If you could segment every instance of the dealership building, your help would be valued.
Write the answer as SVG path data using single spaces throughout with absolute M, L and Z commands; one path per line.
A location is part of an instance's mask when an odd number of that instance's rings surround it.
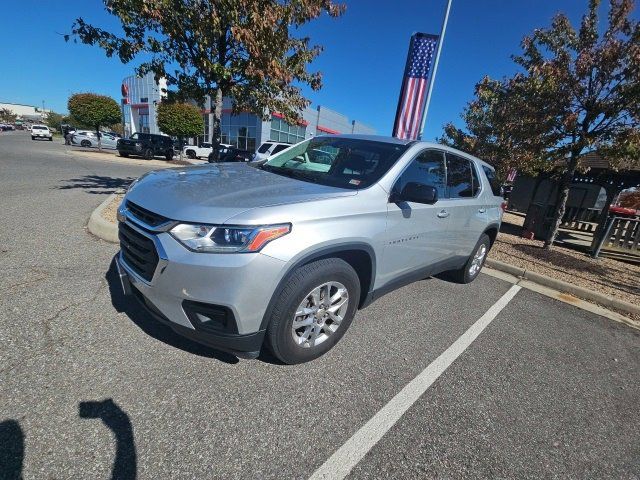
M 221 135 L 222 143 L 231 144 L 239 148 L 254 151 L 262 143 L 269 140 L 287 143 L 296 143 L 307 138 L 322 134 L 354 133 L 361 134 L 375 134 L 375 130 L 359 121 L 349 119 L 346 115 L 322 106 L 305 108 L 301 113 L 301 121 L 296 125 L 291 125 L 284 121 L 281 114 L 272 111 L 267 121 L 252 113 L 232 113 L 232 100 L 225 97 L 221 122 Z M 127 135 L 137 132 L 160 133 L 156 120 L 156 108 L 165 96 L 166 84 L 162 79 L 156 83 L 153 74 L 148 74 L 143 77 L 134 76 L 125 78 L 122 85 L 124 127 Z M 196 139 L 192 139 L 191 143 L 211 142 L 211 137 L 213 126 L 213 118 L 210 101 L 207 99 L 205 108 L 202 113 L 205 126 L 203 134 Z
M 0 109 L 4 109 L 8 110 L 20 120 L 41 122 L 45 120 L 50 110 L 31 105 L 14 103 L 0 103 Z

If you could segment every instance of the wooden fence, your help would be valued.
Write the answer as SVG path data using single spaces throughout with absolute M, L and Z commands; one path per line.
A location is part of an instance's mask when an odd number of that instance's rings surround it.
M 640 219 L 634 219 L 622 217 L 610 217 L 603 235 L 599 238 L 594 237 L 592 248 L 594 258 L 597 258 L 602 250 L 609 250 L 634 255 L 640 256 Z

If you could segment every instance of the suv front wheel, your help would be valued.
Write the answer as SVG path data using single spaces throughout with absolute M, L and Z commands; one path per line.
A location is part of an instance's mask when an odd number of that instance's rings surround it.
M 314 360 L 327 352 L 337 343 L 347 330 L 356 312 L 360 297 L 360 284 L 358 276 L 354 269 L 345 261 L 337 258 L 330 258 L 316 261 L 298 268 L 289 277 L 272 311 L 267 331 L 267 344 L 274 355 L 284 363 L 295 364 Z

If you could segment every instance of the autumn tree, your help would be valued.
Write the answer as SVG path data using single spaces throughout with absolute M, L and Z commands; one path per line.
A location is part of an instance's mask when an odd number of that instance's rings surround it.
M 535 137 L 528 137 L 520 138 L 512 135 L 509 122 L 511 95 L 512 93 L 504 82 L 484 77 L 475 87 L 475 98 L 467 104 L 461 116 L 465 124 L 465 129 L 459 128 L 453 123 L 447 123 L 443 128 L 443 135 L 438 140 L 439 142 L 466 152 L 483 159 L 495 167 L 498 178 L 504 180 L 510 168 L 517 167 L 521 173 L 535 174 L 551 166 L 545 157 L 533 153 L 536 149 L 532 148 L 531 141 L 535 141 Z
M 324 13 L 337 18 L 345 8 L 328 0 L 104 0 L 107 11 L 120 21 L 123 34 L 114 33 L 87 23 L 80 17 L 74 22 L 70 38 L 102 48 L 108 57 L 116 56 L 125 64 L 140 56 L 144 62 L 136 69 L 139 76 L 152 71 L 157 78 L 165 77 L 169 86 L 175 86 L 180 92 L 187 93 L 201 104 L 208 98 L 212 105 L 213 121 L 212 144 L 216 156 L 221 138 L 220 122 L 224 96 L 232 97 L 234 111 L 248 111 L 264 117 L 275 110 L 283 115 L 286 121 L 294 123 L 299 119 L 300 111 L 310 103 L 302 96 L 300 86 L 305 84 L 317 91 L 321 86 L 321 73 L 307 71 L 307 66 L 321 51 L 321 47 L 311 45 L 309 37 L 299 37 L 294 34 L 300 27 Z
M 513 59 L 521 70 L 512 77 L 498 81 L 486 79 L 477 86 L 480 92 L 467 108 L 462 117 L 472 117 L 466 131 L 445 130 L 444 142 L 473 142 L 483 148 L 488 144 L 499 162 L 526 170 L 555 169 L 558 173 L 558 193 L 550 229 L 544 247 L 551 248 L 563 216 L 572 179 L 584 154 L 593 151 L 603 156 L 614 169 L 622 163 L 628 166 L 640 162 L 640 24 L 631 18 L 634 5 L 632 0 L 611 0 L 606 27 L 601 34 L 598 27 L 600 0 L 590 0 L 588 10 L 577 29 L 572 26 L 565 14 L 558 14 L 553 20 L 550 28 L 536 30 L 522 41 L 522 53 Z M 478 111 L 489 119 L 487 134 L 473 122 Z
M 157 120 L 160 130 L 164 133 L 173 136 L 178 137 L 181 148 L 185 137 L 201 135 L 204 129 L 204 123 L 200 109 L 193 105 L 185 103 L 172 103 L 164 101 L 157 106 Z M 180 158 L 182 161 L 182 148 L 180 150 Z
M 98 141 L 98 147 L 101 151 L 101 140 L 100 127 L 112 125 L 122 119 L 120 107 L 116 101 L 110 97 L 91 93 L 79 93 L 71 96 L 68 101 L 68 109 L 72 117 L 76 119 L 82 124 L 89 125 L 96 130 Z
M 636 189 L 630 191 L 624 192 L 620 194 L 618 204 L 622 207 L 635 209 L 640 210 L 640 189 Z

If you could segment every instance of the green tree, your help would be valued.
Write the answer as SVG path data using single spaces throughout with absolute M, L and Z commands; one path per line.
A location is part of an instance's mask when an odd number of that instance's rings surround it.
M 92 93 L 79 93 L 71 96 L 68 101 L 68 109 L 72 118 L 76 119 L 80 124 L 89 125 L 96 130 L 98 138 L 98 147 L 101 151 L 101 142 L 100 127 L 112 125 L 122 119 L 120 107 L 116 101 L 109 97 Z
M 1 110 L 0 108 L 0 122 L 6 123 L 7 124 L 11 124 L 15 122 L 17 117 L 17 115 L 13 114 L 12 111 L 6 108 L 2 108 Z
M 556 15 L 550 28 L 538 29 L 522 40 L 522 54 L 513 58 L 522 71 L 500 81 L 485 79 L 477 85 L 476 98 L 466 108 L 463 119 L 472 118 L 464 132 L 451 126 L 445 127 L 444 141 L 451 144 L 475 142 L 483 148 L 487 145 L 495 153 L 497 162 L 524 170 L 557 169 L 559 183 L 558 196 L 549 234 L 545 240 L 545 248 L 551 248 L 563 216 L 572 179 L 584 154 L 593 151 L 600 153 L 615 168 L 622 162 L 628 165 L 640 162 L 640 24 L 631 18 L 634 5 L 632 0 L 611 0 L 606 28 L 601 34 L 598 29 L 598 12 L 601 0 L 590 0 L 588 11 L 583 17 L 579 28 L 575 29 L 564 14 Z M 476 115 L 480 119 L 486 113 L 486 133 L 481 123 L 476 124 Z
M 51 128 L 55 129 L 59 131 L 60 127 L 63 122 L 64 116 L 55 112 L 51 111 L 47 115 L 46 121 L 45 122 L 48 127 Z
M 176 86 L 179 91 L 195 99 L 202 105 L 207 96 L 212 102 L 213 123 L 212 142 L 216 156 L 220 142 L 220 124 L 223 96 L 231 96 L 234 111 L 249 111 L 264 117 L 274 111 L 280 112 L 288 122 L 294 123 L 299 119 L 300 111 L 310 103 L 301 94 L 300 85 L 307 84 L 314 90 L 321 89 L 321 73 L 307 71 L 307 66 L 321 51 L 321 47 L 310 45 L 309 37 L 296 37 L 295 33 L 301 26 L 325 13 L 333 17 L 339 16 L 346 8 L 329 0 L 103 0 L 108 12 L 119 19 L 123 36 L 86 23 L 81 17 L 73 25 L 71 34 L 64 37 L 78 39 L 84 44 L 98 45 L 110 57 L 116 55 L 125 64 L 140 55 L 145 60 L 137 70 L 139 75 L 152 71 L 157 78 L 165 77 L 169 86 Z
M 196 106 L 185 103 L 172 103 L 164 101 L 157 106 L 157 120 L 160 130 L 165 133 L 172 136 L 178 137 L 181 147 L 185 137 L 201 135 L 204 129 L 204 123 L 200 109 Z M 180 158 L 182 161 L 182 148 L 180 148 Z

